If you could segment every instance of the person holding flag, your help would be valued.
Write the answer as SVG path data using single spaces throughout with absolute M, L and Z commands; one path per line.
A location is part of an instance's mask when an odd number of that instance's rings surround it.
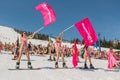
M 19 54 L 16 64 L 16 69 L 19 69 L 20 61 L 23 53 L 24 51 L 27 57 L 28 63 L 28 68 L 32 69 L 30 58 L 28 46 L 27 42 L 28 44 L 28 39 L 32 39 L 35 35 L 37 33 L 35 33 L 32 35 L 26 36 L 26 32 L 24 32 L 21 34 L 20 41 L 20 45 Z
M 62 45 L 61 46 L 63 36 L 63 32 L 62 31 L 56 39 L 56 57 L 55 68 L 58 68 L 58 62 L 60 54 L 61 54 L 62 58 L 63 66 L 63 68 L 67 68 L 66 64 L 64 60 L 64 54 L 63 50 Z
M 93 50 L 93 46 L 86 46 L 85 44 L 84 51 L 85 51 L 84 54 L 84 61 L 85 59 L 84 64 L 84 69 L 88 69 L 87 62 L 87 58 L 88 58 L 90 65 L 90 69 L 94 69 L 94 66 L 92 65 L 91 58 L 91 53 Z
M 75 24 L 76 27 L 79 32 L 83 38 L 85 43 L 84 51 L 85 49 L 84 57 L 85 61 L 84 62 L 84 68 L 87 69 L 88 69 L 87 65 L 86 61 L 87 63 L 87 58 L 88 58 L 90 65 L 90 69 L 94 69 L 94 65 L 93 67 L 91 60 L 91 55 L 90 55 L 93 49 L 93 46 L 92 45 L 97 42 L 98 38 L 95 31 L 94 30 L 90 21 L 88 18 L 86 18 L 82 20 Z

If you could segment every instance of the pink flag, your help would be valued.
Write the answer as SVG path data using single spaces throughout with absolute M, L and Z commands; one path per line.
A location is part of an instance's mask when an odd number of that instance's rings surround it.
M 76 41 L 74 41 L 74 47 L 72 60 L 73 65 L 75 68 L 78 64 L 78 53 L 76 43 Z
M 45 27 L 52 23 L 56 21 L 56 16 L 53 10 L 50 6 L 51 5 L 49 5 L 45 2 L 42 3 L 37 6 L 36 5 L 36 10 L 40 11 L 41 12 L 44 19 L 44 27 Z
M 95 43 L 98 39 L 98 38 L 95 31 L 94 30 L 91 23 L 90 22 L 88 18 L 85 18 L 85 19 L 75 24 L 75 25 L 79 32 L 82 36 L 85 42 L 86 46 L 89 46 Z
M 117 62 L 114 56 L 113 55 L 113 51 L 109 51 L 108 54 L 108 68 L 110 69 L 114 67 Z

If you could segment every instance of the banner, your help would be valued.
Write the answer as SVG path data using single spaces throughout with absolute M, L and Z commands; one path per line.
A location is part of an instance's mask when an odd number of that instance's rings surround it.
M 53 10 L 50 6 L 50 5 L 45 2 L 42 3 L 35 7 L 36 9 L 36 10 L 41 12 L 44 19 L 44 27 L 45 27 L 52 23 L 56 21 L 56 16 Z
M 78 64 L 78 49 L 77 51 L 76 41 L 74 41 L 74 47 L 72 59 L 72 63 L 75 68 Z
M 79 32 L 83 38 L 86 45 L 87 46 L 89 46 L 95 43 L 98 39 L 98 38 L 95 31 L 94 30 L 91 23 L 90 22 L 88 18 L 85 18 L 85 19 L 75 24 L 76 27 Z

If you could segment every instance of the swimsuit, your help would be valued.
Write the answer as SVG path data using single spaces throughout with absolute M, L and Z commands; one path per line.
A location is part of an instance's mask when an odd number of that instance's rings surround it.
M 21 38 L 21 43 L 23 43 L 22 50 L 24 50 L 28 49 L 27 41 L 29 41 L 27 39 L 23 38 Z

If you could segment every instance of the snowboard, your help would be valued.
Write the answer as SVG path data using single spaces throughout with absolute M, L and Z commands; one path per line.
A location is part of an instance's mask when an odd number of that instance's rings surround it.
M 12 68 L 7 69 L 10 70 L 40 70 L 42 68 L 30 68 L 32 69 L 28 68 L 18 68 L 20 69 Z

